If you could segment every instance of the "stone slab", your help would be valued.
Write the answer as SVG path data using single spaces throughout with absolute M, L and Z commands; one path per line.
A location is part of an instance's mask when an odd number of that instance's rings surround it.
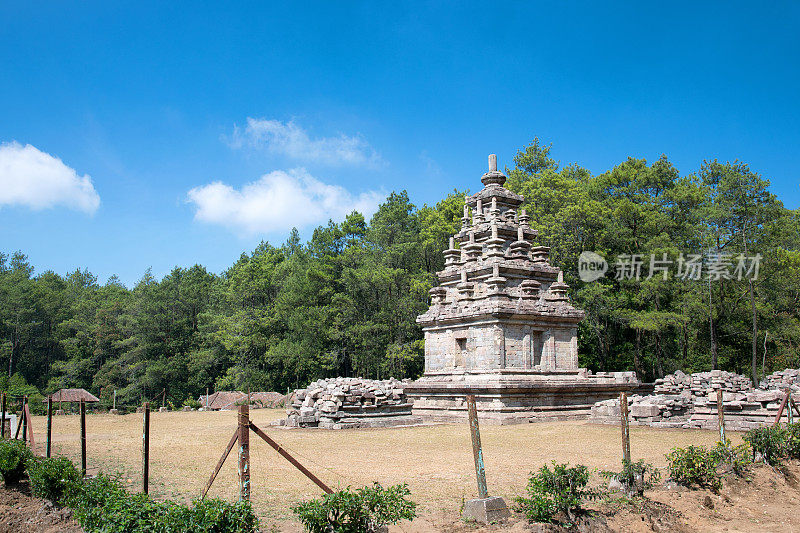
M 490 497 L 482 499 L 473 499 L 466 502 L 462 513 L 462 519 L 467 520 L 473 520 L 479 523 L 487 524 L 505 519 L 510 517 L 510 512 L 503 498 L 499 497 Z

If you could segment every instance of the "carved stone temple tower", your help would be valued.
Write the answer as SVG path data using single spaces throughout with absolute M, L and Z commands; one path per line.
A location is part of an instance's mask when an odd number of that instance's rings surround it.
M 431 307 L 416 319 L 425 332 L 425 372 L 422 378 L 406 387 L 406 392 L 414 402 L 413 413 L 429 420 L 452 420 L 466 417 L 465 394 L 475 394 L 480 418 L 503 424 L 541 419 L 586 417 L 594 402 L 616 396 L 620 391 L 638 389 L 639 383 L 633 372 L 592 374 L 578 367 L 577 325 L 584 317 L 584 312 L 571 306 L 561 270 L 548 263 L 549 248 L 532 244 L 538 233 L 529 226 L 529 217 L 520 207 L 524 198 L 503 187 L 507 177 L 497 169 L 496 155 L 489 155 L 489 170 L 480 178 L 485 188 L 466 199 L 461 231 L 451 238 L 449 248 L 444 251 L 445 267 L 438 275 L 440 285 L 430 290 Z

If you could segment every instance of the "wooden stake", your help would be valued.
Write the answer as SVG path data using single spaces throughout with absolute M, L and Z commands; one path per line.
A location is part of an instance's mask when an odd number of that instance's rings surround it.
M 783 412 L 786 407 L 787 403 L 790 398 L 790 389 L 786 389 L 784 396 L 780 405 L 779 410 L 777 414 L 773 423 L 773 426 L 775 426 L 779 423 L 782 416 Z
M 250 497 L 250 471 L 249 448 L 249 433 L 250 429 L 249 414 L 249 405 L 240 405 L 238 412 L 238 431 L 239 453 L 238 469 L 240 501 L 249 501 Z
M 485 467 L 482 453 L 476 404 L 474 395 L 470 394 L 466 398 L 467 404 L 475 468 L 478 487 L 478 498 L 483 499 L 488 498 L 488 492 L 485 474 Z
M 51 458 L 52 435 L 52 396 L 48 397 L 47 414 L 47 422 L 46 445 L 46 457 Z
M 301 464 L 276 442 L 267 435 L 259 428 L 251 422 L 249 428 L 266 442 L 282 456 L 286 459 L 325 492 L 329 494 L 333 492 L 330 488 Z
M 5 432 L 6 414 L 6 404 L 7 398 L 5 393 L 2 393 L 2 397 L 1 401 L 2 405 L 2 426 L 0 426 L 0 438 L 5 438 L 6 436 Z M 9 434 L 10 432 L 10 424 L 9 426 Z
M 149 447 L 150 425 L 150 407 L 148 402 L 144 403 L 143 420 L 143 446 L 142 450 L 143 464 L 143 493 L 148 495 L 149 481 Z
M 19 438 L 20 432 L 21 430 L 24 426 L 24 407 L 20 412 L 20 417 L 17 423 L 16 431 L 14 437 L 13 437 L 15 440 Z
M 238 441 L 239 431 L 238 426 L 233 435 L 210 477 L 201 494 L 201 499 L 204 498 L 210 489 L 217 475 L 236 442 Z
M 720 438 L 720 442 L 724 443 L 726 442 L 725 431 L 724 412 L 723 393 L 722 389 L 717 389 L 717 401 L 718 419 L 718 423 Z
M 622 439 L 623 462 L 626 464 L 630 464 L 631 460 L 630 443 L 629 422 L 627 392 L 620 392 L 620 416 Z
M 81 475 L 85 477 L 87 469 L 87 461 L 86 438 L 86 412 L 84 399 L 81 397 L 79 406 L 80 412 L 80 428 L 81 450 Z
M 29 404 L 26 401 L 24 408 L 24 412 L 27 423 L 27 435 L 28 443 L 32 453 L 35 455 L 36 451 L 33 431 L 30 414 Z
M 21 419 L 22 417 L 22 437 L 23 443 L 27 443 L 27 429 L 28 421 L 25 415 L 25 409 L 27 402 L 27 396 L 24 396 L 22 400 Z

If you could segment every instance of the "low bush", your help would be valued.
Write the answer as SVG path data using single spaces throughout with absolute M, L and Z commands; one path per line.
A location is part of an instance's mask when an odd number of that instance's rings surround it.
M 190 397 L 183 401 L 183 406 L 187 406 L 194 409 L 197 409 L 203 406 L 201 402 Z
M 786 448 L 787 455 L 791 458 L 796 459 L 800 459 L 800 422 L 787 425 L 786 429 L 787 433 Z
M 74 509 L 76 518 L 87 533 L 109 532 L 142 533 L 155 531 L 163 533 L 192 533 L 196 532 L 217 533 L 252 533 L 257 531 L 258 522 L 249 502 L 230 503 L 216 499 L 196 500 L 190 507 L 172 502 L 157 502 L 142 493 L 129 494 L 117 479 L 100 473 L 96 478 L 71 486 L 65 498 L 68 505 Z
M 685 448 L 675 448 L 666 455 L 670 477 L 674 481 L 686 486 L 696 485 L 709 488 L 716 492 L 721 488 L 721 479 L 717 471 L 717 467 L 720 461 L 718 455 L 702 446 L 689 446 Z
M 373 532 L 385 525 L 394 524 L 404 519 L 412 520 L 416 515 L 416 504 L 406 497 L 411 494 L 406 484 L 396 485 L 385 489 L 376 482 L 373 486 L 360 488 L 353 491 L 349 488 L 329 494 L 317 499 L 302 502 L 291 508 L 308 532 L 314 533 L 326 533 L 332 531 L 338 533 L 356 533 Z
M 746 432 L 743 438 L 751 447 L 753 452 L 753 457 L 760 455 L 762 460 L 768 465 L 775 466 L 780 464 L 787 454 L 787 442 L 789 439 L 789 433 L 781 425 L 775 426 L 768 426 L 752 429 Z
M 740 477 L 746 476 L 748 467 L 752 462 L 752 452 L 750 446 L 746 443 L 735 446 L 727 438 L 724 443 L 720 441 L 711 451 L 717 461 L 718 465 L 727 465 L 732 473 Z
M 600 493 L 586 488 L 590 476 L 588 468 L 582 464 L 571 467 L 567 464 L 558 464 L 554 462 L 552 471 L 547 465 L 542 466 L 537 473 L 531 473 L 526 488 L 529 498 L 519 496 L 515 498 L 516 505 L 515 510 L 524 514 L 530 522 L 557 522 L 559 518 L 565 518 L 567 523 L 573 523 L 575 519 L 575 513 L 581 509 L 584 500 L 597 498 Z
M 645 490 L 650 490 L 661 480 L 661 472 L 650 463 L 646 463 L 642 458 L 639 461 L 633 462 L 623 460 L 622 465 L 622 471 L 618 472 L 608 471 L 601 471 L 600 475 L 607 479 L 613 479 L 619 482 L 625 486 L 627 492 L 630 496 L 634 495 L 643 496 Z
M 30 457 L 27 462 L 27 469 L 31 485 L 31 491 L 33 495 L 51 500 L 54 504 L 62 504 L 63 497 L 71 485 L 80 482 L 82 476 L 71 461 L 65 457 L 49 458 Z
M 0 473 L 6 485 L 12 485 L 18 483 L 24 475 L 27 461 L 32 457 L 32 453 L 22 441 L 10 439 L 4 439 L 0 441 Z

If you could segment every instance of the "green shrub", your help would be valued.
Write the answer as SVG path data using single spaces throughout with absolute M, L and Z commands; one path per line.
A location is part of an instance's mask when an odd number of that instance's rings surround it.
M 31 484 L 31 491 L 33 495 L 48 499 L 57 504 L 62 504 L 62 500 L 70 485 L 79 482 L 82 477 L 74 465 L 69 459 L 64 457 L 52 458 L 44 458 L 30 457 L 27 462 L 27 469 Z
M 728 465 L 733 473 L 738 476 L 743 477 L 746 475 L 748 467 L 752 462 L 752 452 L 750 446 L 745 443 L 735 446 L 733 446 L 730 440 L 726 439 L 725 443 L 719 441 L 716 446 L 711 452 L 717 461 L 718 465 Z
M 189 507 L 169 501 L 158 503 L 142 493 L 129 494 L 117 479 L 100 473 L 96 478 L 71 486 L 64 501 L 74 509 L 76 518 L 87 533 L 113 532 L 130 533 L 158 532 L 163 533 L 252 533 L 257 531 L 258 521 L 248 502 L 230 503 L 215 499 L 197 500 Z
M 717 472 L 717 467 L 719 463 L 719 459 L 717 455 L 703 446 L 689 446 L 685 448 L 674 448 L 670 453 L 666 454 L 670 476 L 673 481 L 688 486 L 696 485 L 709 488 L 716 492 L 721 488 L 721 479 Z
M 194 500 L 192 507 L 188 509 L 184 523 L 187 528 L 181 531 L 191 532 L 195 531 L 210 532 L 245 533 L 256 531 L 258 526 L 257 519 L 252 510 L 249 502 L 242 502 L 230 503 L 217 499 Z
M 800 422 L 787 425 L 786 429 L 787 433 L 786 452 L 789 457 L 795 459 L 800 459 Z
M 781 425 L 769 426 L 752 429 L 746 432 L 743 438 L 751 447 L 753 451 L 753 455 L 759 454 L 764 462 L 772 466 L 778 465 L 787 454 L 787 444 L 789 437 L 789 433 Z
M 0 474 L 5 482 L 6 486 L 18 483 L 24 475 L 27 461 L 32 457 L 32 453 L 22 441 L 10 439 L 3 439 L 0 443 Z
M 601 471 L 600 475 L 607 479 L 615 479 L 625 486 L 629 495 L 635 494 L 641 497 L 645 490 L 650 490 L 661 480 L 661 472 L 650 463 L 646 463 L 642 458 L 638 462 L 622 461 L 623 466 L 622 471 L 618 472 L 608 471 Z
M 184 401 L 182 405 L 185 406 L 195 409 L 202 407 L 202 403 L 190 397 L 185 400 Z
M 562 515 L 566 517 L 568 523 L 574 522 L 575 512 L 580 510 L 584 499 L 593 499 L 600 495 L 596 492 L 585 488 L 589 480 L 589 469 L 583 465 L 571 467 L 566 464 L 558 464 L 554 462 L 552 471 L 547 465 L 541 467 L 537 474 L 531 473 L 527 486 L 528 498 L 522 497 L 515 497 L 516 510 L 525 514 L 526 518 L 532 522 L 556 522 L 558 517 Z
M 349 488 L 329 494 L 317 499 L 302 502 L 291 508 L 308 532 L 314 533 L 326 533 L 330 531 L 338 533 L 357 533 L 372 532 L 385 525 L 394 524 L 404 519 L 412 520 L 416 515 L 415 510 L 416 504 L 405 497 L 411 494 L 406 484 L 392 486 L 385 489 L 377 482 L 371 487 L 363 487 L 353 491 Z

